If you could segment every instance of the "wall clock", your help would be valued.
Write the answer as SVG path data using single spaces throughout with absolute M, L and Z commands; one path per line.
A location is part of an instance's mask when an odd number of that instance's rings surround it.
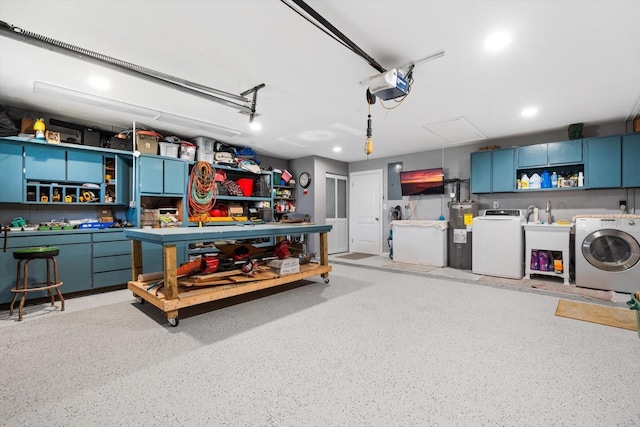
M 298 181 L 301 187 L 305 189 L 308 188 L 311 182 L 311 176 L 309 172 L 304 172 L 300 174 L 299 179 Z

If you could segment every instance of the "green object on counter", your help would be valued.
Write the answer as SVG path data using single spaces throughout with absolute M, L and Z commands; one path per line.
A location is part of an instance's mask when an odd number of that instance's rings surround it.
M 24 227 L 26 226 L 26 222 L 23 218 L 19 217 L 15 218 L 11 221 L 11 226 L 14 227 Z
M 631 300 L 628 301 L 627 304 L 631 310 L 636 310 L 638 335 L 640 338 L 640 291 L 636 293 L 631 295 Z

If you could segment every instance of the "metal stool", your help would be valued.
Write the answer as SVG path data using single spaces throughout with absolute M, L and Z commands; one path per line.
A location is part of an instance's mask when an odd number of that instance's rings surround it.
M 61 303 L 61 311 L 64 311 L 64 300 L 61 292 L 59 288 L 63 283 L 58 280 L 57 262 L 55 257 L 59 254 L 59 247 L 31 247 L 27 248 L 18 249 L 13 252 L 13 257 L 18 260 L 17 271 L 16 287 L 11 290 L 14 294 L 10 307 L 10 315 L 13 315 L 13 306 L 19 294 L 22 294 L 19 306 L 19 314 L 18 321 L 22 320 L 23 309 L 27 294 L 31 292 L 47 290 L 53 307 L 55 301 L 53 291 L 54 288 Z M 46 259 L 46 282 L 28 283 L 28 266 L 30 261 L 36 259 Z

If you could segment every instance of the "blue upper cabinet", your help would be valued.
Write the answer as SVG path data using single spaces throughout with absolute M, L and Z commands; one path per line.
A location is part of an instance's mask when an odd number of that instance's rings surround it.
M 622 154 L 621 147 L 622 136 L 603 137 L 586 139 L 585 147 L 588 152 L 588 157 L 585 166 L 585 187 L 590 188 L 612 188 L 621 187 Z
M 559 165 L 583 163 L 583 143 L 582 139 L 571 140 L 539 144 L 527 146 L 518 147 L 518 168 L 531 168 L 552 165 Z
M 640 187 L 640 133 L 625 135 L 622 138 L 622 187 Z
M 516 149 L 514 148 L 498 150 L 492 152 L 492 176 L 491 180 L 492 188 L 492 192 L 511 192 L 515 190 L 516 175 L 515 166 Z
M 67 173 L 66 182 L 84 183 L 93 183 L 98 184 L 103 181 L 103 157 L 101 153 L 97 152 L 86 152 L 69 150 L 67 153 Z
M 547 144 L 547 156 L 549 165 L 581 163 L 583 162 L 583 148 L 582 139 L 571 140 L 558 142 L 552 142 Z
M 174 160 L 164 159 L 164 194 L 170 194 L 183 195 L 186 191 L 186 184 L 187 170 L 186 163 L 181 160 Z
M 25 178 L 29 180 L 38 180 L 54 182 L 61 182 L 66 181 L 66 151 L 57 147 L 33 145 L 28 145 L 24 147 L 25 155 Z
M 163 195 L 175 195 L 182 196 L 186 191 L 186 181 L 187 173 L 186 162 L 180 160 L 164 159 L 161 157 L 154 157 L 140 156 L 139 161 L 140 168 L 139 173 L 140 193 Z
M 540 144 L 518 147 L 518 167 L 523 168 L 541 166 L 545 166 L 548 164 L 547 151 L 547 143 L 543 144 Z
M 471 153 L 470 158 L 470 191 L 475 194 L 490 193 L 492 189 L 491 186 L 492 181 L 491 177 L 492 163 L 492 153 L 489 151 L 480 151 Z
M 0 202 L 13 203 L 18 203 L 22 202 L 23 181 L 22 177 L 23 161 L 23 149 L 21 145 L 5 144 L 0 144 L 0 183 L 3 183 L 0 187 Z

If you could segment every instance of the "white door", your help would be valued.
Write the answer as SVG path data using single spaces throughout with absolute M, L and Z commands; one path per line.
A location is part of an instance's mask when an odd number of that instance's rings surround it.
M 372 171 L 355 172 L 349 175 L 350 188 L 349 195 L 349 230 L 350 234 L 349 247 L 350 252 L 357 252 L 377 255 L 381 255 L 382 215 L 382 170 L 370 170 Z
M 347 195 L 347 177 L 330 174 L 326 174 L 326 224 L 332 225 L 332 230 L 328 234 L 328 253 L 333 254 L 348 251 Z

